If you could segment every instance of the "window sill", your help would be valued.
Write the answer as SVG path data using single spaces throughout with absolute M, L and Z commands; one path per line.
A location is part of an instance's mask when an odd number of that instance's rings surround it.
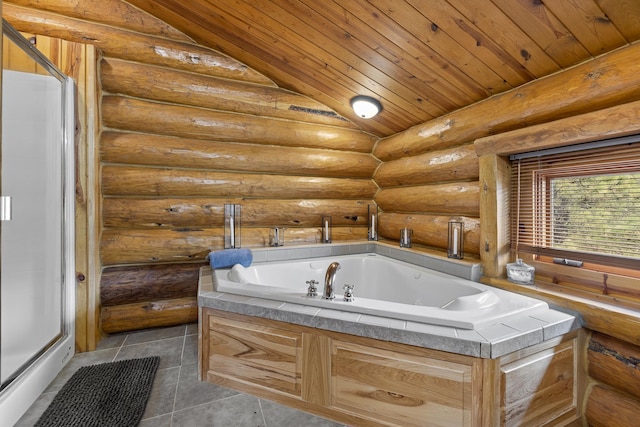
M 568 309 L 580 314 L 583 327 L 610 335 L 640 346 L 640 335 L 638 331 L 640 327 L 640 306 L 635 306 L 631 304 L 614 304 L 610 302 L 597 300 L 597 295 L 588 298 L 583 295 L 574 294 L 567 290 L 561 291 L 545 284 L 537 284 L 529 286 L 516 284 L 504 279 L 482 277 L 481 282 L 498 288 L 536 298 L 559 307 Z

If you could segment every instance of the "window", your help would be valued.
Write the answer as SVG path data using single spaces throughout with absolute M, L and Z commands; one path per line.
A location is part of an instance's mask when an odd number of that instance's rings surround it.
M 622 277 L 621 282 L 626 281 L 624 294 L 640 302 L 640 282 L 635 291 L 626 289 L 627 285 L 635 289 L 633 277 L 640 277 L 640 136 L 597 142 L 512 156 L 512 201 L 511 246 L 514 256 L 546 264 L 537 265 L 543 276 L 553 283 L 569 282 L 608 294 L 607 282 L 612 274 Z M 575 266 L 597 273 L 592 274 L 576 271 Z M 558 265 L 573 266 L 572 270 Z
M 638 239 L 640 215 L 640 172 L 628 173 L 603 173 L 599 170 L 584 174 L 569 176 L 547 176 L 543 178 L 547 181 L 550 201 L 550 221 L 549 246 L 560 250 L 575 251 L 612 256 L 632 257 L 640 260 L 640 247 Z

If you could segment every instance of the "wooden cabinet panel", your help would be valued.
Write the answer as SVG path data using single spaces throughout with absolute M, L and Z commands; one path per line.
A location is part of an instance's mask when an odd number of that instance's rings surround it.
M 329 406 L 331 400 L 330 391 L 331 375 L 330 368 L 331 364 L 330 357 L 330 338 L 315 334 L 303 333 L 303 365 L 302 388 L 302 398 L 306 401 L 314 403 L 323 406 Z
M 460 426 L 471 425 L 472 381 L 472 366 L 424 357 L 418 357 L 334 340 L 332 347 L 332 407 L 339 409 L 365 415 L 389 425 L 414 426 Z
M 209 317 L 209 368 L 221 376 L 225 376 L 288 393 L 297 396 L 301 395 L 301 374 L 302 334 L 268 326 L 250 324 L 216 317 Z
M 577 385 L 576 358 L 576 340 L 572 339 L 556 346 L 501 366 L 501 425 L 508 426 L 538 426 L 543 425 L 563 414 L 576 409 L 576 389 Z
M 210 309 L 202 308 L 201 315 L 200 359 L 203 379 L 322 416 L 348 425 L 385 427 L 536 426 L 568 426 L 578 418 L 579 368 L 577 333 L 514 352 L 499 359 L 483 359 L 377 340 Z

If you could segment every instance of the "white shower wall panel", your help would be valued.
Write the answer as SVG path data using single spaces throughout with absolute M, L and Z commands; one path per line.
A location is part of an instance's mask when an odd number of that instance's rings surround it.
M 5 70 L 3 74 L 2 195 L 11 197 L 12 220 L 2 222 L 1 237 L 2 250 L 1 279 L 1 364 L 0 371 L 3 382 L 32 357 L 52 342 L 62 331 L 62 291 L 63 269 L 59 255 L 63 249 L 62 221 L 63 179 L 61 142 L 63 138 L 61 82 L 49 76 Z

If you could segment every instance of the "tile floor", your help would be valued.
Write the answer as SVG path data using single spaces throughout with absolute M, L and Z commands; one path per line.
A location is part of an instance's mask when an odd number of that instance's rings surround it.
M 298 426 L 337 427 L 341 425 L 322 418 L 212 384 L 200 382 L 197 378 L 197 324 L 180 326 L 113 335 L 101 341 L 96 351 L 76 355 L 15 426 L 20 427 L 33 426 L 60 388 L 77 369 L 83 366 L 118 360 L 158 355 L 162 358 L 156 375 L 151 396 L 139 427 L 189 427 L 212 426 L 235 427 L 279 427 Z

